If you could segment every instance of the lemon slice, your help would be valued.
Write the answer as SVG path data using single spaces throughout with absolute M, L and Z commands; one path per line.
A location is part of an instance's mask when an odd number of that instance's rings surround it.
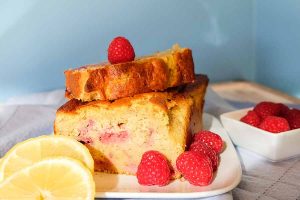
M 32 138 L 17 144 L 13 148 L 9 150 L 3 158 L 0 165 L 0 182 L 15 172 L 23 168 L 31 165 L 43 159 L 52 157 L 59 156 L 69 157 L 81 161 L 92 173 L 94 170 L 94 161 L 88 149 L 84 145 L 72 138 L 65 136 L 39 136 L 41 137 Z
M 89 169 L 85 167 L 82 163 L 77 160 L 65 157 L 58 157 L 54 158 L 51 158 L 36 162 L 32 165 L 18 171 L 0 183 L 0 199 L 61 199 L 65 200 L 82 199 L 86 200 L 94 199 L 95 193 L 95 183 L 92 174 Z

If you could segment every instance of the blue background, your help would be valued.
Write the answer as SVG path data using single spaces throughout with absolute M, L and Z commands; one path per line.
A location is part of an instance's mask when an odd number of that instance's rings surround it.
M 156 51 L 168 49 L 175 43 L 192 49 L 197 72 L 207 74 L 212 82 L 231 80 L 247 80 L 256 81 L 284 91 L 292 95 L 300 97 L 300 63 L 299 59 L 300 45 L 300 1 L 296 0 L 277 1 L 273 0 L 192 0 L 188 1 L 178 0 L 126 0 L 88 0 L 84 1 L 68 0 L 53 1 L 24 0 L 15 1 L 4 0 L 0 2 L 0 101 L 12 96 L 55 89 L 64 88 L 64 76 L 63 71 L 69 68 L 91 63 L 95 63 L 106 60 L 108 45 L 112 38 L 121 35 L 127 37 L 133 45 L 137 56 L 150 54 Z
M 255 79 L 259 82 L 287 92 L 292 95 L 300 97 L 300 20 L 300 0 L 287 0 L 283 1 L 277 0 L 257 0 L 255 8 L 256 26 L 256 33 L 255 37 L 256 41 L 256 71 Z

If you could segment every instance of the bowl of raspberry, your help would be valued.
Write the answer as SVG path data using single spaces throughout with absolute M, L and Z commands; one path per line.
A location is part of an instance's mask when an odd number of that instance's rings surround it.
M 254 152 L 270 160 L 275 162 L 295 157 L 300 155 L 300 110 L 298 109 L 289 107 L 285 104 L 272 102 L 263 101 L 250 108 L 238 110 L 222 114 L 220 117 L 223 125 L 234 144 Z

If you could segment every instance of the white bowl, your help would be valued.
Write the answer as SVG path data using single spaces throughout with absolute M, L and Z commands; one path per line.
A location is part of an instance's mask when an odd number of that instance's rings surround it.
M 227 131 L 231 139 L 235 145 L 239 146 L 252 151 L 263 156 L 268 159 L 275 162 L 283 160 L 300 155 L 300 129 L 296 129 L 288 131 L 275 134 L 260 129 L 240 121 L 240 118 L 244 116 L 248 111 L 254 108 L 248 108 L 231 112 L 225 113 L 220 116 L 222 124 Z

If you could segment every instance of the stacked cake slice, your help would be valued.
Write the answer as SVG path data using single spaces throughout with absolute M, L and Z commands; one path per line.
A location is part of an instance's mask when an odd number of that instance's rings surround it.
M 89 65 L 84 66 L 74 70 L 65 70 L 66 82 L 66 97 L 79 99 L 84 101 L 99 100 L 113 100 L 142 93 L 154 91 L 163 91 L 168 88 L 190 83 L 194 81 L 194 66 L 191 49 L 185 48 L 181 48 L 177 45 L 174 45 L 172 49 L 137 59 L 131 62 L 126 62 L 112 65 L 108 63 Z
M 95 161 L 95 170 L 113 173 L 135 174 L 143 153 L 149 150 L 156 150 L 162 153 L 168 160 L 174 172 L 174 178 L 180 177 L 176 165 L 176 160 L 179 155 L 184 152 L 192 133 L 199 131 L 202 127 L 202 112 L 205 92 L 209 79 L 204 75 L 195 75 L 191 49 L 174 46 L 171 50 L 140 58 L 130 62 L 111 64 L 88 65 L 80 68 L 66 71 L 66 97 L 71 99 L 57 110 L 55 124 L 55 135 L 66 135 L 74 138 L 86 145 L 89 149 Z

